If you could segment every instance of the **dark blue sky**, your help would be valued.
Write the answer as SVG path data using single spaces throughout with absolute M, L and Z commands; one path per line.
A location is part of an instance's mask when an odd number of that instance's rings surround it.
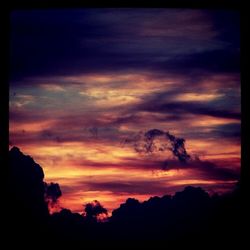
M 197 76 L 220 72 L 239 72 L 239 49 L 240 45 L 239 36 L 239 13 L 234 11 L 217 11 L 166 9 L 85 9 L 81 10 L 57 10 L 17 11 L 12 13 L 11 20 L 11 78 L 16 79 L 22 79 L 22 77 L 81 74 L 85 72 L 92 72 L 135 71 L 140 70 L 157 71 L 161 73 L 178 74 L 190 74 Z

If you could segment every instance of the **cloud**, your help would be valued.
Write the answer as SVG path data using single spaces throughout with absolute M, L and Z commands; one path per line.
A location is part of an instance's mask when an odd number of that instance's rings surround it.
M 186 55 L 178 57 L 174 59 L 159 63 L 157 68 L 166 70 L 169 72 L 177 74 L 197 76 L 201 77 L 202 75 L 209 76 L 212 72 L 213 74 L 220 73 L 220 74 L 227 73 L 236 73 L 240 72 L 240 54 L 238 50 L 226 49 L 219 49 L 221 50 L 203 51 L 198 53 L 194 53 L 191 55 Z
M 241 124 L 237 123 L 227 123 L 229 124 L 219 125 L 214 127 L 211 132 L 214 136 L 226 138 L 236 139 L 235 138 L 240 140 L 241 134 Z
M 167 102 L 163 103 L 155 102 L 152 101 L 148 102 L 146 100 L 146 102 L 139 105 L 138 110 L 160 113 L 173 113 L 181 115 L 184 114 L 188 114 L 205 115 L 220 118 L 226 118 L 240 120 L 242 115 L 238 112 L 223 109 L 215 107 L 213 107 L 210 105 L 202 103 L 197 104 L 197 102 Z M 151 104 L 154 103 L 154 105 Z
M 216 163 L 205 160 L 200 160 L 197 155 L 189 155 L 186 150 L 184 145 L 185 139 L 176 137 L 168 132 L 156 129 L 152 129 L 144 133 L 140 132 L 135 136 L 130 139 L 126 139 L 124 143 L 130 144 L 134 147 L 135 151 L 139 153 L 151 153 L 159 151 L 161 152 L 169 150 L 176 158 L 180 162 L 177 162 L 171 158 L 167 158 L 164 160 L 159 159 L 153 163 L 164 171 L 167 171 L 171 169 L 193 169 L 197 170 L 202 173 L 202 177 L 207 179 L 230 180 L 234 180 L 240 177 L 238 171 L 231 168 L 220 167 Z M 161 138 L 163 141 L 155 141 L 156 138 Z
M 190 157 L 187 153 L 184 144 L 185 140 L 182 138 L 178 138 L 168 132 L 165 132 L 161 130 L 157 129 L 152 129 L 145 132 L 146 133 L 140 132 L 134 136 L 135 137 L 125 139 L 124 143 L 126 144 L 128 143 L 132 144 L 136 152 L 141 153 L 152 153 L 156 151 L 166 151 L 168 150 L 172 152 L 175 157 L 181 162 L 186 162 Z M 160 137 L 161 141 L 157 143 L 154 140 Z M 164 163 L 167 164 L 167 162 Z
M 121 194 L 126 194 L 131 196 L 134 195 L 153 195 L 160 194 L 168 192 L 173 189 L 171 187 L 167 185 L 168 181 L 164 180 L 165 181 L 157 180 L 131 180 L 127 179 L 129 180 L 121 180 L 118 182 L 117 180 L 109 181 L 97 181 L 93 180 L 92 182 L 88 181 L 84 182 L 87 187 L 86 188 L 93 191 L 104 190 L 109 191 L 118 195 Z M 79 186 L 82 184 L 80 183 L 77 185 Z
M 12 123 L 29 123 L 42 121 L 46 118 L 47 120 L 48 118 L 46 115 L 42 114 L 35 113 L 31 112 L 27 112 L 29 111 L 24 109 L 25 110 L 15 109 L 11 108 L 9 112 L 9 118 Z
M 85 9 L 81 10 L 15 11 L 11 14 L 11 60 L 10 131 L 10 140 L 13 145 L 22 146 L 27 152 L 31 152 L 46 168 L 46 172 L 51 181 L 57 182 L 56 177 L 63 179 L 66 175 L 86 176 L 88 171 L 92 171 L 93 175 L 101 175 L 108 189 L 107 178 L 124 171 L 120 176 L 125 189 L 132 190 L 134 184 L 140 191 L 139 184 L 122 181 L 133 173 L 151 180 L 151 171 L 171 172 L 171 170 L 184 169 L 206 181 L 210 178 L 216 182 L 224 178 L 226 182 L 237 178 L 240 164 L 239 150 L 240 130 L 240 107 L 239 16 L 237 11 L 177 10 L 152 9 Z M 193 151 L 203 151 L 207 158 L 215 167 L 202 160 L 196 162 L 192 157 Z M 131 140 L 130 147 L 121 147 L 120 142 L 127 138 Z M 136 142 L 134 140 L 139 130 L 144 131 Z M 168 136 L 160 131 L 172 131 Z M 183 137 L 190 143 L 184 145 Z M 217 188 L 216 184 L 211 182 L 211 186 Z M 227 169 L 235 167 L 235 172 Z M 134 147 L 140 154 L 135 153 Z M 235 160 L 228 163 L 235 156 Z M 116 184 L 119 180 L 113 179 Z M 224 142 L 223 148 L 220 141 Z
M 123 72 L 141 70 L 178 73 L 178 74 L 189 73 L 193 74 L 196 70 L 208 72 L 227 72 L 238 71 L 239 21 L 239 16 L 237 12 L 188 10 L 136 9 L 138 10 L 120 9 L 87 9 L 85 10 L 76 10 L 16 11 L 12 13 L 11 20 L 11 77 L 14 81 L 29 76 L 76 75 L 93 72 Z
M 236 180 L 240 177 L 240 173 L 235 169 L 232 169 L 232 167 L 230 165 L 226 167 L 221 167 L 215 163 L 214 162 L 197 160 L 191 163 L 193 167 L 193 168 L 197 168 L 202 174 L 202 176 L 208 179 L 221 180 Z

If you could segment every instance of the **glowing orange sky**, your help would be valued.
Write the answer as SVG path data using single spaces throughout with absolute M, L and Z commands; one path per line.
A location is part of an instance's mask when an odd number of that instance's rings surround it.
M 29 120 L 23 119 L 17 119 L 10 122 L 10 141 L 21 148 L 23 152 L 30 155 L 44 168 L 46 182 L 59 182 L 63 192 L 63 196 L 60 201 L 61 206 L 70 208 L 76 211 L 81 211 L 83 204 L 96 199 L 100 200 L 110 211 L 127 198 L 132 196 L 141 200 L 145 200 L 151 196 L 172 193 L 185 185 L 201 185 L 210 190 L 226 191 L 236 180 L 221 180 L 213 176 L 208 176 L 200 174 L 197 168 L 175 169 L 167 171 L 161 171 L 156 159 L 164 159 L 166 152 L 163 156 L 158 154 L 140 155 L 129 145 L 121 146 L 122 139 L 141 130 L 145 131 L 151 128 L 155 128 L 169 130 L 176 135 L 182 135 L 186 140 L 186 149 L 190 154 L 199 156 L 201 160 L 214 162 L 223 167 L 236 169 L 240 169 L 240 143 L 229 138 L 224 138 L 223 148 L 217 138 L 213 138 L 213 131 L 216 126 L 221 126 L 233 123 L 241 123 L 237 119 L 229 118 L 221 118 L 204 115 L 190 114 L 185 116 L 181 123 L 179 121 L 161 122 L 162 114 L 150 114 L 146 112 L 136 113 L 141 116 L 137 123 L 133 121 L 123 122 L 112 127 L 112 122 L 118 119 L 119 113 L 140 103 L 143 96 L 160 90 L 171 89 L 170 79 L 165 84 L 154 81 L 140 89 L 133 85 L 133 81 L 138 83 L 140 76 L 135 75 L 111 77 L 91 76 L 85 77 L 79 77 L 78 81 L 84 81 L 86 86 L 86 79 L 90 79 L 90 88 L 84 92 L 88 97 L 87 106 L 91 106 L 92 112 L 88 109 L 81 109 L 86 100 L 81 100 L 82 93 L 81 86 L 73 87 L 52 85 L 40 96 L 36 95 L 30 102 L 25 103 L 27 96 L 18 94 L 10 103 L 11 111 L 20 112 L 32 109 L 36 99 L 40 99 L 51 93 L 60 97 L 61 91 L 78 95 L 79 100 L 72 100 L 82 113 L 79 120 L 66 108 L 61 109 L 60 105 L 53 110 L 41 107 L 41 112 L 36 119 L 36 113 L 32 113 L 33 117 Z M 184 102 L 194 101 L 200 103 L 205 97 L 209 101 L 220 98 L 220 94 L 210 92 L 206 89 L 207 94 L 191 92 L 177 95 L 178 99 L 184 98 Z M 126 88 L 122 85 L 122 91 L 110 89 L 109 84 L 121 78 L 128 80 Z M 194 129 L 208 136 L 201 138 L 188 135 Z M 34 87 L 39 91 L 44 91 L 44 84 Z M 159 87 L 156 91 L 153 87 L 154 83 Z M 49 105 L 53 105 L 54 100 L 51 99 Z M 153 162 L 149 166 L 143 162 Z M 95 134 L 93 128 L 99 128 Z M 96 82 L 95 88 L 91 82 Z M 17 103 L 24 103 L 22 106 Z M 89 126 L 92 122 L 93 127 Z

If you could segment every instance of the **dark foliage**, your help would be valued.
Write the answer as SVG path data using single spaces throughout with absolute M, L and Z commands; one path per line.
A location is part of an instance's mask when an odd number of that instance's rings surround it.
M 141 246 L 150 241 L 167 244 L 192 243 L 200 243 L 204 244 L 217 242 L 224 243 L 224 245 L 237 244 L 241 239 L 241 229 L 242 207 L 239 185 L 231 194 L 221 196 L 215 195 L 211 197 L 202 188 L 189 186 L 172 196 L 168 195 L 161 197 L 151 197 L 148 201 L 141 202 L 130 197 L 114 211 L 107 222 L 98 222 L 97 217 L 101 214 L 106 214 L 107 210 L 97 201 L 85 205 L 85 214 L 74 213 L 67 209 L 63 209 L 59 212 L 49 215 L 46 201 L 46 197 L 56 200 L 61 194 L 59 185 L 53 183 L 48 185 L 43 182 L 44 175 L 41 167 L 29 156 L 23 155 L 18 148 L 14 147 L 10 150 L 9 196 L 10 200 L 10 221 L 12 237 L 29 242 L 31 238 L 39 242 L 64 243 L 79 244 L 83 246 L 90 242 L 102 243 L 109 242 L 109 246 L 117 241 L 127 243 L 140 242 Z

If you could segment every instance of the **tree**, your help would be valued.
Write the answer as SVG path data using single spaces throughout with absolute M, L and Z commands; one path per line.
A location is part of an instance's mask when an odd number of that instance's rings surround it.
M 107 209 L 102 206 L 97 200 L 92 201 L 94 202 L 89 203 L 88 202 L 85 206 L 84 212 L 85 210 L 86 218 L 91 220 L 94 220 L 92 219 L 97 220 L 100 215 L 107 215 Z

